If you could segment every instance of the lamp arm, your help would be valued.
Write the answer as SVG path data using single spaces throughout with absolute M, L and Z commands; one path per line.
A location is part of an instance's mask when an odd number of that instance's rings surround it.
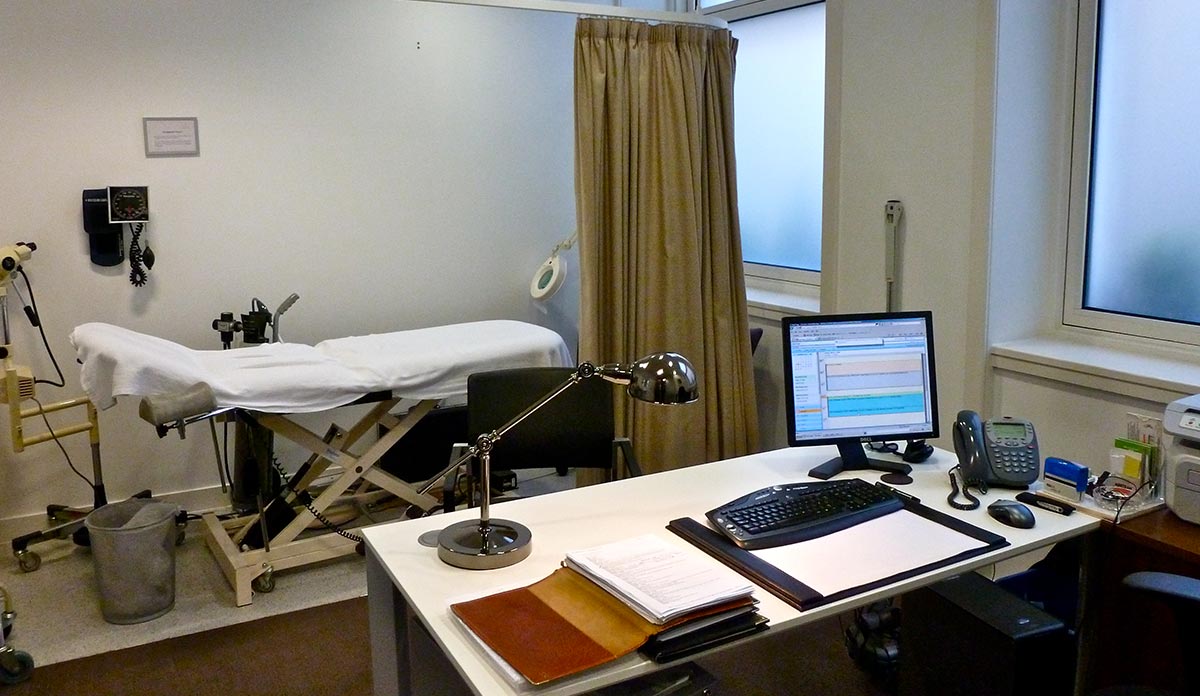
M 692 402 L 697 399 L 695 372 L 690 363 L 680 354 L 667 352 L 651 354 L 629 366 L 607 364 L 597 367 L 589 362 L 581 363 L 570 377 L 503 425 L 489 433 L 479 435 L 476 442 L 447 470 L 456 469 L 472 457 L 480 462 L 481 491 L 479 521 L 462 520 L 447 526 L 437 534 L 438 555 L 441 560 L 457 567 L 472 569 L 491 569 L 509 566 L 529 556 L 531 536 L 529 529 L 514 521 L 490 518 L 490 454 L 494 444 L 510 430 L 577 383 L 598 375 L 609 381 L 626 386 L 629 396 L 642 401 L 667 404 Z
M 619 385 L 628 386 L 633 380 L 633 376 L 629 366 L 616 363 L 611 363 L 592 368 L 595 374 L 599 375 L 604 379 Z
M 480 475 L 484 493 L 481 500 L 479 530 L 485 531 L 490 529 L 490 496 L 488 492 L 490 485 L 490 453 L 494 445 L 502 436 L 538 410 L 576 384 L 594 373 L 590 363 L 584 363 L 566 380 L 500 427 L 490 432 L 479 435 L 475 443 L 450 466 L 449 470 L 454 470 L 472 458 L 478 457 L 480 461 Z

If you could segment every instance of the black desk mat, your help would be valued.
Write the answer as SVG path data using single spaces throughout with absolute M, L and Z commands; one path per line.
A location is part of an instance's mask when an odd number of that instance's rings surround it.
M 1008 541 L 1003 537 L 926 506 L 912 499 L 904 501 L 906 510 L 985 543 L 985 546 L 970 550 L 868 583 L 850 588 L 828 595 L 823 595 L 789 574 L 740 547 L 723 535 L 692 518 L 680 518 L 671 521 L 666 528 L 750 579 L 792 606 L 803 611 L 852 596 L 1001 548 L 1009 545 Z

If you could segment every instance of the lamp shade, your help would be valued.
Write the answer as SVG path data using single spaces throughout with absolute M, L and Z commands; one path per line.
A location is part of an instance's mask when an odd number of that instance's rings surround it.
M 628 370 L 630 381 L 627 388 L 628 395 L 638 400 L 659 404 L 681 404 L 695 401 L 698 397 L 698 388 L 695 370 L 688 360 L 678 353 L 664 352 L 649 355 L 635 362 Z

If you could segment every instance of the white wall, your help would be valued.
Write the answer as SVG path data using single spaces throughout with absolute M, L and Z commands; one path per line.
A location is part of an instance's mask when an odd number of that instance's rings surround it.
M 934 317 L 941 436 L 934 444 L 951 448 L 949 427 L 959 409 L 984 410 L 986 350 L 985 316 L 988 191 L 990 183 L 994 50 L 994 5 L 988 0 L 887 0 L 827 0 L 826 137 L 823 225 L 821 312 L 883 311 L 886 307 L 884 205 L 892 198 L 903 202 L 895 309 L 930 309 Z M 786 313 L 755 307 L 751 322 L 766 329 L 755 363 L 763 450 L 786 446 L 781 346 L 778 319 Z
M 960 408 L 982 408 L 985 357 L 983 304 L 986 272 L 986 195 L 989 184 L 992 88 L 992 2 L 981 1 L 890 0 L 886 2 L 830 0 L 827 11 L 829 67 L 827 95 L 827 162 L 821 310 L 825 312 L 882 311 L 886 304 L 884 273 L 884 205 L 893 198 L 904 203 L 897 309 L 933 311 L 942 437 L 935 444 L 949 445 L 949 425 Z
M 891 197 L 903 201 L 900 309 L 933 309 L 935 319 L 942 436 L 936 444 L 950 448 L 949 427 L 959 409 L 970 408 L 987 416 L 1016 415 L 1035 422 L 1042 452 L 1096 466 L 1104 462 L 1113 437 L 1124 435 L 1127 412 L 1161 416 L 1164 404 L 1185 393 L 1064 370 L 1016 371 L 1011 360 L 995 366 L 988 347 L 996 343 L 1046 334 L 1058 326 L 1061 318 L 1074 70 L 1074 4 L 1050 0 L 891 0 L 829 0 L 830 78 L 825 245 L 822 302 L 823 311 L 871 310 L 883 307 L 883 203 Z
M 574 16 L 388 0 L 141 1 L 0 2 L 0 243 L 34 240 L 40 247 L 27 266 L 52 348 L 66 374 L 67 389 L 38 388 L 42 401 L 77 395 L 79 380 L 67 334 L 83 321 L 109 322 L 203 349 L 220 347 L 209 323 L 222 311 L 246 311 L 253 296 L 273 307 L 293 291 L 302 297 L 281 322 L 287 340 L 300 341 L 495 317 L 545 321 L 528 296 L 529 278 L 554 245 L 571 233 L 574 218 L 571 84 Z M 187 440 L 160 439 L 136 415 L 136 399 L 126 399 L 100 415 L 109 497 L 117 498 L 148 486 L 158 494 L 215 485 L 218 478 L 206 430 L 192 427 Z M 127 267 L 107 269 L 90 264 L 80 214 L 80 190 L 108 185 L 149 185 L 152 221 L 147 235 L 158 259 L 148 286 L 136 290 L 126 281 Z M 15 455 L 4 441 L 0 456 L 0 518 L 36 512 L 50 502 L 88 504 L 92 498 L 51 443 Z M 140 120 L 146 116 L 196 116 L 202 154 L 197 158 L 145 159 Z M 54 377 L 36 334 L 15 307 L 12 313 L 16 362 L 32 365 L 38 377 Z M 90 471 L 86 437 L 63 440 L 77 466 Z M 564 333 L 573 332 L 574 309 L 569 301 L 551 318 Z
M 970 408 L 987 416 L 1016 415 L 1035 422 L 1042 452 L 1095 466 L 1104 462 L 1113 437 L 1124 435 L 1127 412 L 1160 416 L 1165 404 L 1189 392 L 1144 381 L 1103 378 L 1093 370 L 1053 369 L 988 357 L 991 344 L 1053 333 L 1061 320 L 1074 71 L 1074 5 L 1053 0 L 891 0 L 828 0 L 827 119 L 822 311 L 878 310 L 884 306 L 883 257 L 883 204 L 892 197 L 904 201 L 899 308 L 934 311 L 940 397 L 941 447 L 951 447 L 949 428 L 958 409 Z M 779 342 L 778 313 L 759 308 L 752 323 L 769 329 L 755 361 L 764 449 L 787 445 L 783 418 L 781 357 L 769 351 Z

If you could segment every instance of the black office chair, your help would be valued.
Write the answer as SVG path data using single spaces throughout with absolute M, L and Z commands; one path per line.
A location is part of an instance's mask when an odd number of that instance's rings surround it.
M 609 481 L 618 476 L 622 454 L 628 475 L 641 475 L 629 438 L 614 437 L 613 383 L 594 377 L 574 385 L 509 431 L 493 447 L 491 457 L 492 481 L 504 480 L 513 469 L 552 468 L 565 475 L 567 468 L 597 468 L 606 470 Z M 467 423 L 468 441 L 473 443 L 478 436 L 500 427 L 567 380 L 576 370 L 568 368 L 516 368 L 476 373 L 469 376 L 467 388 Z M 475 504 L 474 488 L 478 474 L 476 461 L 463 471 L 451 471 L 446 478 L 443 507 L 447 511 L 453 510 L 460 490 L 464 489 L 468 504 Z M 462 448 L 451 456 L 461 456 Z
M 1200 579 L 1168 573 L 1143 571 L 1133 573 L 1125 577 L 1122 584 L 1127 588 L 1165 603 L 1175 620 L 1175 634 L 1178 638 L 1181 656 L 1182 694 L 1189 696 L 1200 693 L 1200 662 L 1196 658 L 1200 649 L 1200 633 L 1197 629 L 1200 618 Z M 1094 692 L 1092 696 L 1164 696 L 1170 693 L 1159 689 L 1139 686 L 1110 686 Z

